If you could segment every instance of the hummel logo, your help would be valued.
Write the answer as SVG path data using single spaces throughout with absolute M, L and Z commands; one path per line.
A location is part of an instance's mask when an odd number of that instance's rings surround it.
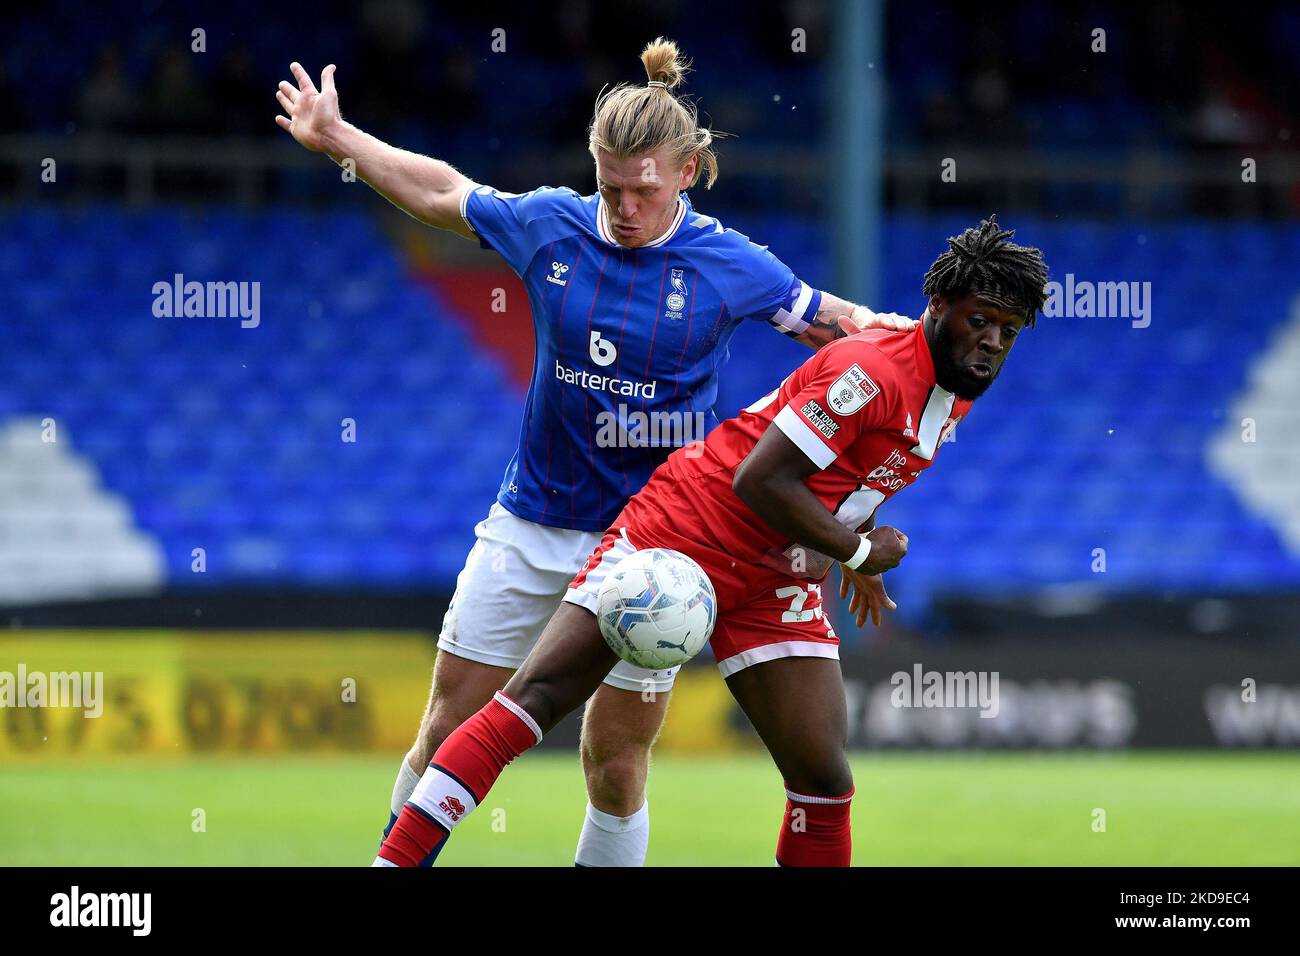
M 903 432 L 903 437 L 915 437 L 913 426 L 913 420 L 909 411 L 906 417 L 906 426 Z
M 552 261 L 551 266 L 552 274 L 546 277 L 547 281 L 562 286 L 567 285 L 567 280 L 562 277 L 568 272 L 570 267 L 566 264 L 561 263 L 557 261 Z

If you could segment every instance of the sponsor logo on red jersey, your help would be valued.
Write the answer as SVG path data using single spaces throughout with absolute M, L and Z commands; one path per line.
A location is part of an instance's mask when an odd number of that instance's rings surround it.
M 880 392 L 880 389 L 856 362 L 833 382 L 827 392 L 827 402 L 836 414 L 844 416 L 856 413 Z
M 841 426 L 814 400 L 809 400 L 801 407 L 801 412 L 817 430 L 827 438 L 832 438 Z

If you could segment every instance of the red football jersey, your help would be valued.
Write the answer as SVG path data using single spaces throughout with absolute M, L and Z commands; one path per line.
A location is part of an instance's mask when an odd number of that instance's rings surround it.
M 739 560 L 766 565 L 802 577 L 821 579 L 834 560 L 797 545 L 773 531 L 732 491 L 735 470 L 773 423 L 822 470 L 808 477 L 806 484 L 845 526 L 858 530 L 882 503 L 915 480 L 931 464 L 938 448 L 973 404 L 936 385 L 933 360 L 920 322 L 909 332 L 869 330 L 836 341 L 818 351 L 788 377 L 779 388 L 717 427 L 703 444 L 677 450 L 662 466 L 663 477 L 676 485 L 675 500 L 689 503 L 696 515 L 668 515 L 676 520 L 698 522 L 697 529 Z M 637 498 L 655 504 L 655 478 Z

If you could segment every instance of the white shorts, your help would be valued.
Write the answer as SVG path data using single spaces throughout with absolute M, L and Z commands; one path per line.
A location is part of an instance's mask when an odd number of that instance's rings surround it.
M 517 669 L 524 661 L 567 592 L 567 586 L 602 539 L 602 533 L 548 527 L 520 518 L 494 502 L 486 518 L 475 525 L 476 541 L 457 580 L 456 589 L 445 616 L 437 646 L 440 650 L 466 659 L 490 665 Z M 666 692 L 672 687 L 678 668 L 651 671 L 620 660 L 603 682 L 623 690 Z

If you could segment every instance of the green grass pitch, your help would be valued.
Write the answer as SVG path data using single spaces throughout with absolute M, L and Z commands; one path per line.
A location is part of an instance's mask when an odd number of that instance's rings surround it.
M 855 754 L 854 863 L 863 865 L 1300 865 L 1300 762 L 1294 754 Z M 367 865 L 374 856 L 398 757 L 198 757 L 173 761 L 141 758 L 74 762 L 13 762 L 0 769 L 0 865 Z M 770 866 L 782 805 L 779 777 L 764 755 L 656 759 L 650 777 L 652 831 L 649 865 Z M 571 865 L 585 796 L 576 757 L 565 754 L 530 753 L 509 769 L 484 805 L 458 829 L 439 864 L 504 866 Z M 192 831 L 192 811 L 205 811 L 206 832 Z M 1105 832 L 1093 831 L 1095 807 L 1105 811 Z

